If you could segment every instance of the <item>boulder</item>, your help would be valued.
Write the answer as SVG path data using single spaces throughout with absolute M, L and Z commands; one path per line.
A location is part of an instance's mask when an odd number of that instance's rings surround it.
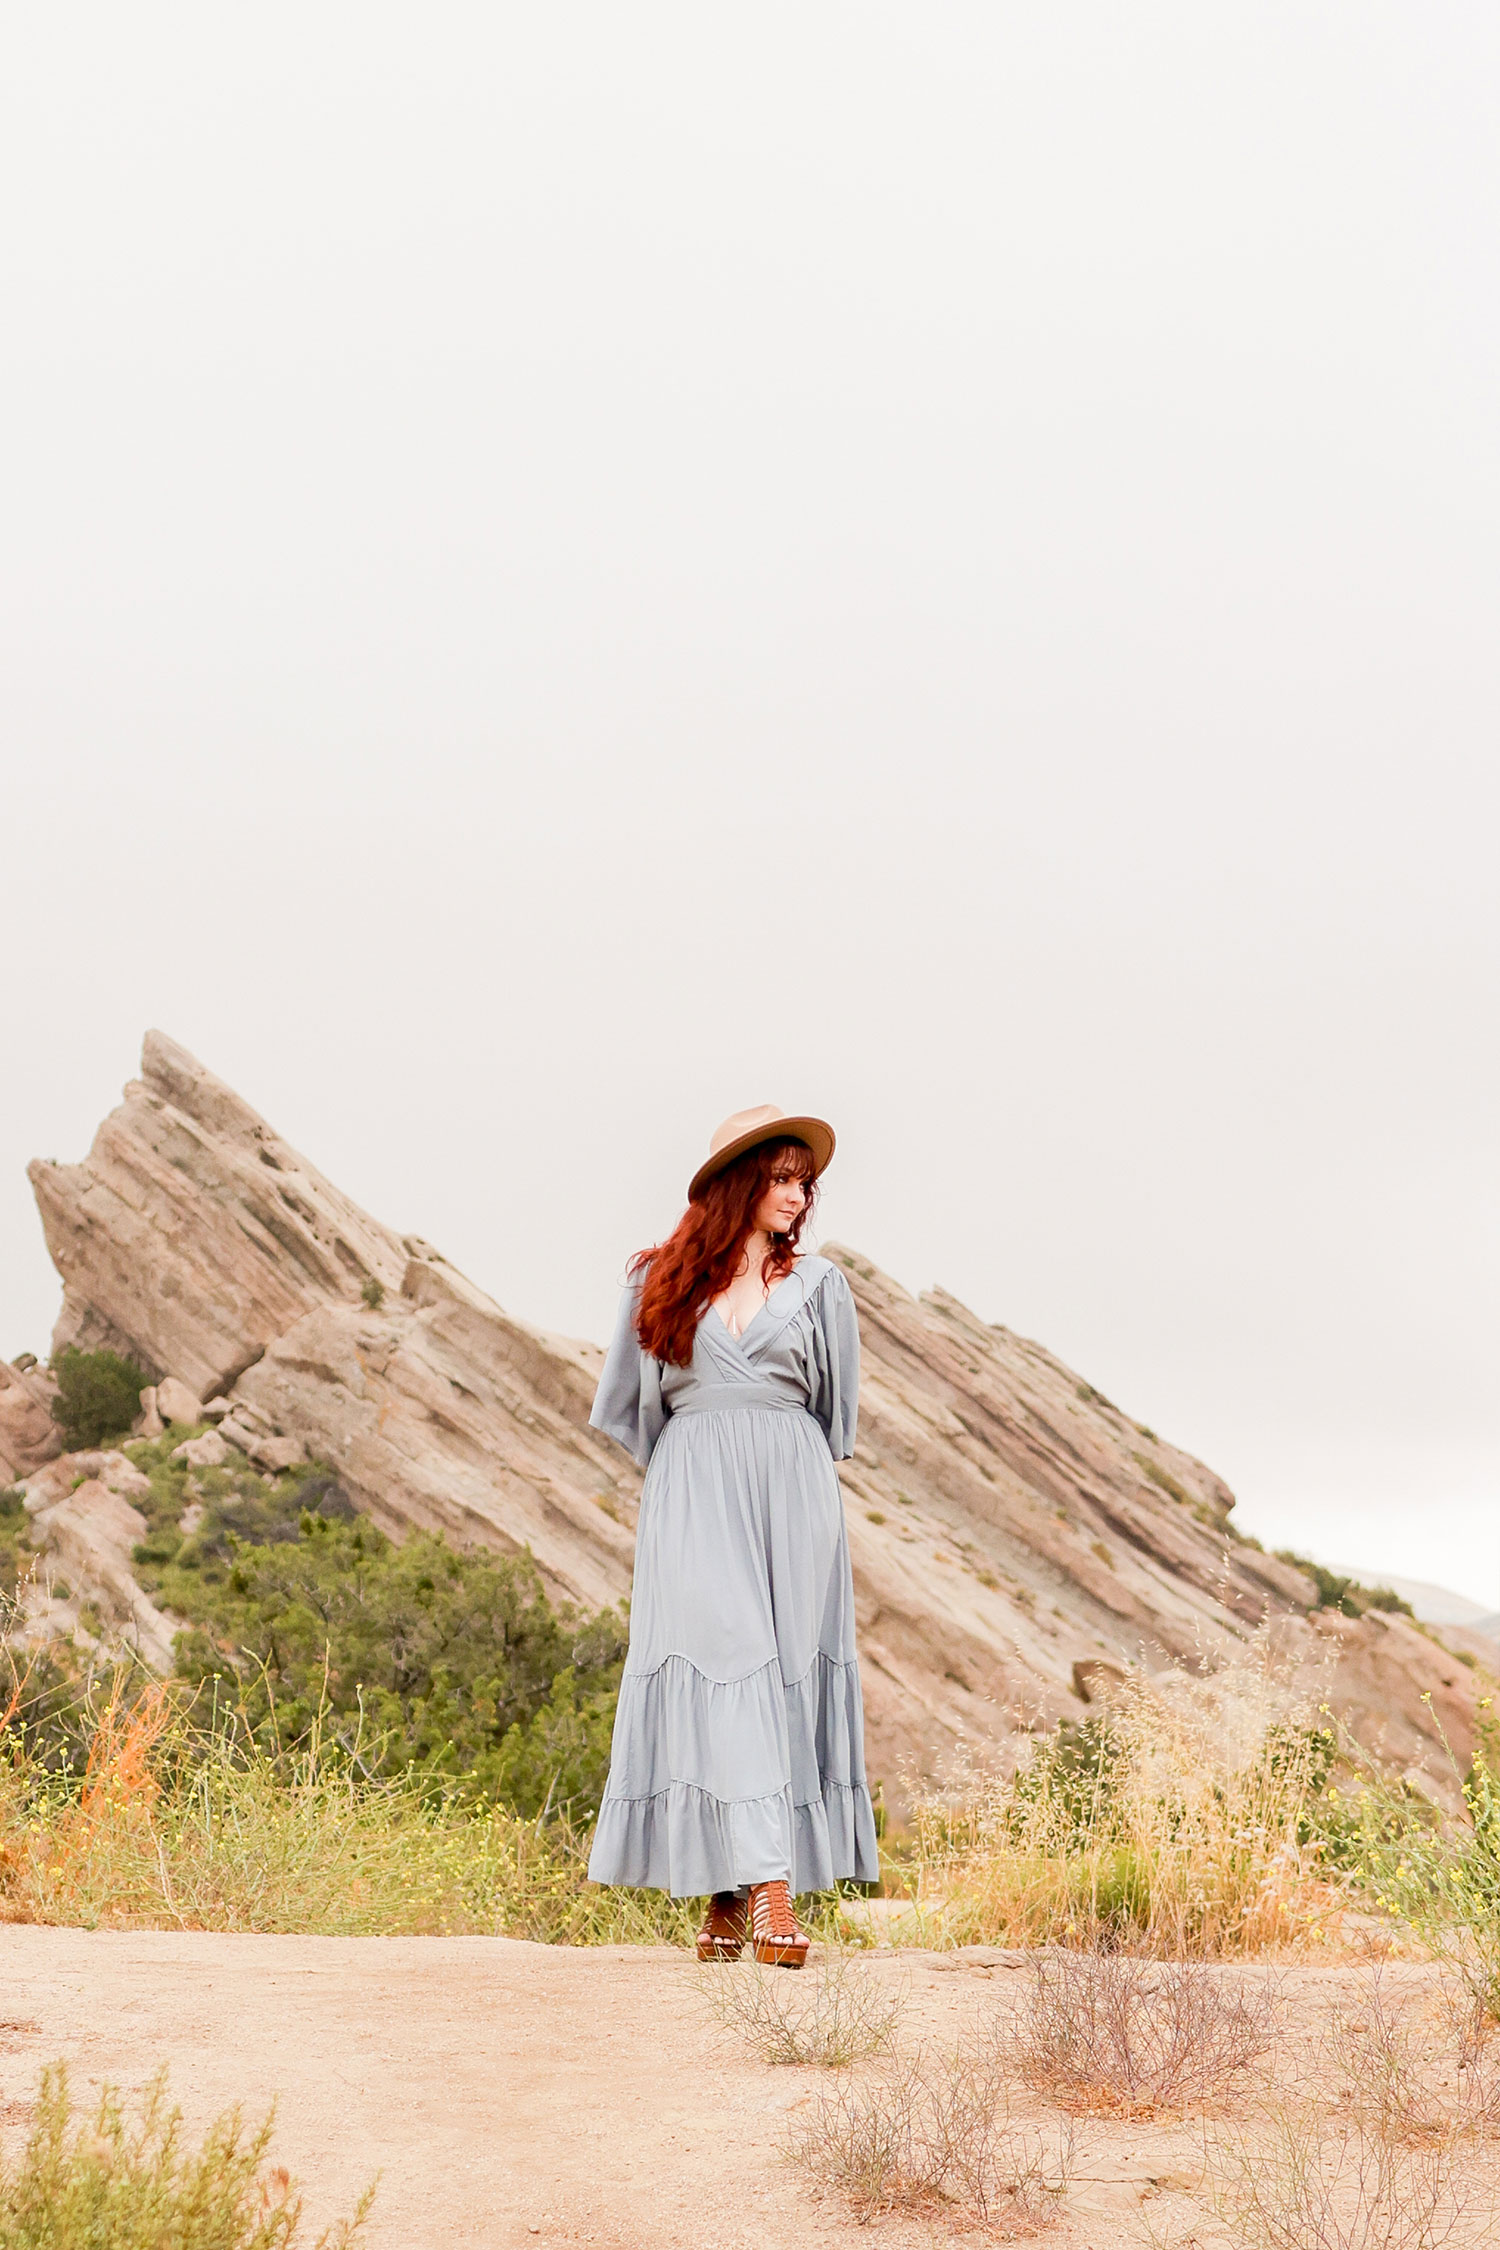
M 157 1413 L 165 1422 L 191 1426 L 200 1423 L 204 1418 L 202 1402 L 186 1385 L 174 1376 L 167 1376 L 155 1387 L 155 1400 Z
M 274 1435 L 254 1442 L 250 1450 L 251 1462 L 266 1474 L 273 1476 L 305 1462 L 309 1455 L 302 1439 L 294 1436 Z
M 26 1509 L 33 1514 L 58 1500 L 83 1481 L 98 1481 L 119 1495 L 134 1500 L 150 1491 L 150 1480 L 122 1452 L 111 1450 L 83 1450 L 58 1456 L 26 1479 L 23 1489 Z
M 151 1668 L 164 1673 L 172 1670 L 175 1626 L 150 1600 L 136 1582 L 132 1569 L 132 1549 L 146 1535 L 146 1520 L 124 1495 L 101 1477 L 94 1476 L 50 1500 L 32 1516 L 32 1538 L 42 1553 L 43 1585 L 62 1577 L 72 1604 L 91 1603 L 104 1626 L 107 1638 L 133 1649 Z
M 157 1386 L 146 1386 L 141 1391 L 137 1418 L 130 1433 L 135 1437 L 148 1440 L 163 1436 L 166 1426 L 157 1403 Z
M 211 1430 L 194 1439 L 185 1441 L 173 1449 L 170 1458 L 198 1468 L 221 1467 L 230 1456 L 230 1447 L 221 1431 Z
M 22 1356 L 29 1365 L 0 1362 L 0 1484 L 9 1485 L 63 1451 L 63 1441 L 51 1414 L 52 1384 L 30 1354 Z
M 1122 1667 L 1099 1659 L 1075 1661 L 1072 1670 L 1072 1684 L 1075 1695 L 1084 1703 L 1108 1703 L 1111 1696 L 1125 1685 L 1128 1675 Z

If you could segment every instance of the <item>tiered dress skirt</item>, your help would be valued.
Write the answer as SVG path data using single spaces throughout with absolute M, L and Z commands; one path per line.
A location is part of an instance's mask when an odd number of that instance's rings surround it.
M 798 1341 L 781 1322 L 778 1336 L 794 1362 L 777 1370 L 725 1355 L 711 1338 L 706 1365 L 681 1384 L 651 1452 L 640 1512 L 628 1655 L 620 1691 L 609 1776 L 589 1864 L 594 1880 L 699 1896 L 785 1875 L 798 1893 L 826 1889 L 841 1877 L 871 1882 L 878 1875 L 875 1827 L 866 1777 L 851 1573 L 840 1486 L 827 1433 L 792 1376 Z

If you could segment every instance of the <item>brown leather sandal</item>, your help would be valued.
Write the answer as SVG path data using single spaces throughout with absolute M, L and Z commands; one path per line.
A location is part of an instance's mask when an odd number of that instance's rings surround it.
M 754 1959 L 763 1965 L 800 1969 L 805 1962 L 811 1941 L 797 1922 L 787 1880 L 783 1879 L 754 1885 L 750 1888 L 750 1918 Z
M 697 1936 L 697 1956 L 700 1961 L 735 1961 L 739 1959 L 746 1935 L 747 1919 L 745 1902 L 734 1892 L 713 1894 L 705 1921 Z

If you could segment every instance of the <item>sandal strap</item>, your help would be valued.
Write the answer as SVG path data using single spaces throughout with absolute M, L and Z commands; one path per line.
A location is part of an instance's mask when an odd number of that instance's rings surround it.
M 805 1935 L 798 1924 L 786 1879 L 780 1879 L 753 1886 L 751 1892 L 751 1914 L 753 1933 L 757 1940 L 804 1941 Z
M 742 1941 L 745 1933 L 746 1919 L 744 1902 L 735 1893 L 714 1894 L 711 1900 L 700 1935 L 728 1938 Z

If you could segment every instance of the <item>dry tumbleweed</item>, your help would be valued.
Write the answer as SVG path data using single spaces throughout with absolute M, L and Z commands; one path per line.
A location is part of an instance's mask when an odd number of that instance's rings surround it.
M 982 2222 L 994 2238 L 1031 2237 L 1056 2218 L 1067 2183 L 1071 2139 L 1017 2128 L 1010 2117 L 1006 2068 L 991 2044 L 943 2056 L 924 2049 L 886 2061 L 867 2075 L 826 2084 L 791 2128 L 791 2153 L 818 2178 L 845 2194 L 863 2222 L 895 2209 L 931 2209 Z
M 1275 2031 L 1273 1998 L 1263 1985 L 1250 1993 L 1227 1987 L 1214 1972 L 1197 1964 L 1137 1959 L 1110 1952 L 1054 1952 L 1037 1959 L 1026 2018 L 1018 2031 L 1003 2039 L 1021 2076 L 1074 2111 L 1143 2117 L 1219 2100 L 1270 2045 Z

